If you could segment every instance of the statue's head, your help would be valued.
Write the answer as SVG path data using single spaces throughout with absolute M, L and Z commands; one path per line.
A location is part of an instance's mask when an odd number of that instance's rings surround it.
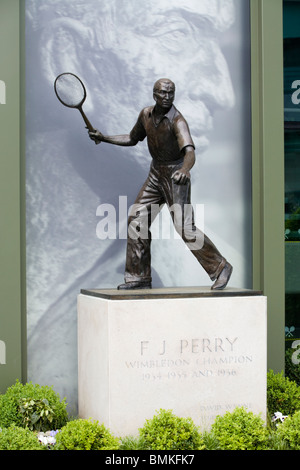
M 153 97 L 157 104 L 162 108 L 166 108 L 166 109 L 170 108 L 174 100 L 175 96 L 175 84 L 169 79 L 165 78 L 161 78 L 156 81 L 153 88 Z

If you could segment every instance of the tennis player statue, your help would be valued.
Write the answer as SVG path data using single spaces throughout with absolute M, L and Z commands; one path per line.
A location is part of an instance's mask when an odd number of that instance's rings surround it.
M 151 268 L 151 234 L 150 230 L 151 224 L 163 206 L 167 204 L 176 230 L 214 283 L 210 289 L 221 289 L 225 288 L 230 278 L 233 268 L 220 253 L 210 239 L 195 226 L 190 196 L 191 191 L 190 172 L 195 162 L 195 147 L 186 120 L 173 104 L 175 96 L 175 85 L 170 79 L 160 79 L 154 84 L 153 93 L 155 105 L 144 108 L 140 113 L 136 123 L 130 133 L 123 135 L 105 136 L 97 130 L 89 130 L 89 135 L 92 140 L 97 143 L 103 142 L 121 146 L 134 146 L 147 137 L 148 148 L 152 158 L 149 174 L 139 193 L 128 217 L 128 228 L 125 276 L 125 283 L 118 286 L 118 289 L 143 289 L 152 287 Z

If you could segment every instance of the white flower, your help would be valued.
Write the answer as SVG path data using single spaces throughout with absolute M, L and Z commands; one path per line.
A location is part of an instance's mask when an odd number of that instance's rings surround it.
M 278 420 L 279 419 L 282 423 L 287 417 L 287 415 L 284 415 L 280 412 L 275 412 L 273 416 L 272 417 L 272 422 L 274 422 Z
M 56 434 L 56 431 L 55 433 L 51 431 L 47 431 L 46 433 L 42 432 L 39 432 L 37 435 L 39 441 L 44 445 L 54 445 L 56 442 L 56 440 L 53 434 Z

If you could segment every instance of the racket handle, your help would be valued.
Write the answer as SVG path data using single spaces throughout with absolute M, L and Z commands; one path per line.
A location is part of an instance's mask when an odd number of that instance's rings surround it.
M 81 107 L 78 108 L 88 129 L 93 132 L 95 131 L 95 130 L 88 119 Z
M 86 128 L 90 131 L 95 132 L 95 130 L 88 119 L 81 107 L 78 108 L 83 118 L 86 125 Z M 100 144 L 102 142 L 100 141 L 94 141 L 96 145 Z

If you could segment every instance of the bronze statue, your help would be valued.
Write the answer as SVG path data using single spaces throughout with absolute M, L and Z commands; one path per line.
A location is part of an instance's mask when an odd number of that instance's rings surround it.
M 160 79 L 154 84 L 153 93 L 155 105 L 144 108 L 140 113 L 137 121 L 130 134 L 110 136 L 105 136 L 97 130 L 89 130 L 89 136 L 96 143 L 104 142 L 121 146 L 133 146 L 147 137 L 148 148 L 152 158 L 149 174 L 137 197 L 128 219 L 127 256 L 126 255 L 125 283 L 118 286 L 118 289 L 139 289 L 152 287 L 151 268 L 151 254 L 150 250 L 151 240 L 150 226 L 162 206 L 167 203 L 175 228 L 214 283 L 210 289 L 223 289 L 229 281 L 233 268 L 220 253 L 208 237 L 195 226 L 190 194 L 191 190 L 190 171 L 195 162 L 195 147 L 186 120 L 173 104 L 175 96 L 175 85 L 170 79 Z

